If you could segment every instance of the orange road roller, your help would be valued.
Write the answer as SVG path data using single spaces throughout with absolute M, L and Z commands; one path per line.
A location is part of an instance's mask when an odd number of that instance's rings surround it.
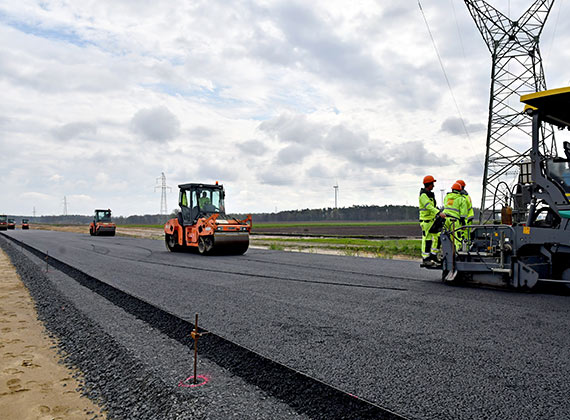
M 93 221 L 90 223 L 89 230 L 91 236 L 115 236 L 116 226 L 112 221 L 111 216 L 111 209 L 96 209 L 95 212 Z
M 223 187 L 217 181 L 215 185 L 191 183 L 179 185 L 179 199 L 180 211 L 176 217 L 167 221 L 164 227 L 166 248 L 172 252 L 181 251 L 185 249 L 197 249 L 200 254 L 227 254 L 240 255 L 245 253 L 249 246 L 249 236 L 252 225 L 252 219 L 250 214 L 244 221 L 226 215 L 224 203 L 225 193 Z

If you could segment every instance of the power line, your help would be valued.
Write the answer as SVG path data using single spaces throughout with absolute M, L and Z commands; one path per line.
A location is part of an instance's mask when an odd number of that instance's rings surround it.
M 457 18 L 456 11 L 454 5 L 454 0 L 450 0 L 452 7 L 454 17 L 458 34 L 461 48 L 464 59 L 466 59 L 465 51 L 462 38 L 458 20 Z
M 420 10 L 433 46 L 445 79 L 453 101 L 460 119 L 461 123 L 466 135 L 468 141 L 468 145 L 474 155 L 475 153 L 471 144 L 471 138 L 463 117 L 459 107 L 456 99 L 444 65 L 428 22 L 421 4 L 421 0 L 418 0 L 418 5 Z M 480 161 L 479 163 L 482 169 L 484 168 Z
M 548 60 L 550 56 L 554 42 L 554 40 L 556 36 L 556 32 L 560 16 L 561 11 L 562 3 L 559 3 L 559 6 L 557 16 L 554 27 L 553 32 L 553 33 L 549 49 L 546 59 Z
M 433 36 L 428 22 L 421 4 L 421 0 L 418 0 L 418 5 L 420 10 L 433 46 L 449 90 L 459 116 L 461 123 L 466 135 L 469 146 L 471 143 L 471 139 L 463 117 L 452 89 L 451 84 L 448 77 L 440 54 Z

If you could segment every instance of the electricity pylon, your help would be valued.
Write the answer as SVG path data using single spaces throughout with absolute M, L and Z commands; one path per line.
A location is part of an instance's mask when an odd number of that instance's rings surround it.
M 464 0 L 466 5 L 491 53 L 492 57 L 491 83 L 486 151 L 481 204 L 480 222 L 494 218 L 494 205 L 506 202 L 509 195 L 507 189 L 499 191 L 500 186 L 512 184 L 516 181 L 522 163 L 529 160 L 530 142 L 518 148 L 510 140 L 508 135 L 512 130 L 516 134 L 524 133 L 527 139 L 531 137 L 532 120 L 522 112 L 521 95 L 546 90 L 546 85 L 539 45 L 539 39 L 546 20 L 555 0 L 536 0 L 518 20 L 512 20 L 483 0 Z M 542 130 L 541 151 L 546 157 L 556 155 L 556 145 L 552 127 L 548 125 Z
M 167 203 L 167 195 L 166 197 L 167 190 L 171 191 L 171 187 L 167 186 L 166 183 L 166 178 L 164 172 L 162 172 L 160 177 L 156 178 L 157 182 L 161 181 L 160 182 L 160 185 L 155 186 L 155 192 L 157 188 L 161 188 L 161 195 L 160 214 L 162 215 L 166 215 L 168 214 Z

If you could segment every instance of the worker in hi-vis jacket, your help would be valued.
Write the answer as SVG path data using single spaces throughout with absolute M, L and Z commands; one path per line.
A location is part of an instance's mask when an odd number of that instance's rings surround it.
M 422 242 L 421 246 L 422 256 L 422 265 L 427 267 L 438 265 L 438 255 L 440 247 L 440 242 L 439 238 L 446 215 L 437 208 L 435 196 L 433 192 L 435 180 L 434 176 L 428 175 L 423 178 L 424 188 L 420 189 L 419 202 L 419 218 L 422 231 Z
M 467 222 L 469 203 L 465 195 L 461 194 L 462 188 L 461 183 L 455 182 L 452 186 L 452 191 L 446 194 L 444 201 L 444 213 L 446 214 L 445 227 L 447 231 L 451 232 L 451 236 L 455 245 L 456 250 L 460 250 L 462 242 L 465 236 L 465 229 L 460 229 L 460 227 L 465 226 Z
M 461 194 L 466 198 L 466 203 L 468 208 L 467 211 L 466 225 L 472 225 L 474 218 L 474 212 L 472 204 L 472 200 L 465 188 L 466 184 L 464 180 L 457 180 L 456 182 L 462 186 Z M 464 239 L 469 240 L 470 238 L 470 228 L 466 228 L 464 234 Z

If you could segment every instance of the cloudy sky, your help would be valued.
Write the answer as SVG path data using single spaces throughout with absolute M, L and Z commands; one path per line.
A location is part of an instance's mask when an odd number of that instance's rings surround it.
M 449 187 L 458 176 L 464 179 L 475 203 L 480 201 L 490 77 L 490 55 L 462 0 L 422 0 L 422 5 L 440 53 L 460 111 L 470 135 L 466 135 L 416 1 L 226 1 L 206 0 L 59 1 L 0 0 L 0 212 L 11 214 L 62 214 L 65 195 L 69 214 L 90 214 L 95 207 L 111 207 L 117 215 L 159 213 L 161 192 L 154 190 L 162 171 L 173 191 L 168 196 L 168 210 L 176 207 L 178 183 L 219 181 L 226 186 L 229 212 L 256 212 L 333 206 L 334 184 L 339 182 L 339 206 L 399 204 L 416 205 L 422 177 L 429 173 L 437 177 L 436 191 Z M 540 42 L 549 88 L 569 86 L 570 5 L 559 0 L 554 5 Z M 532 0 L 488 1 L 514 20 L 531 4 Z

